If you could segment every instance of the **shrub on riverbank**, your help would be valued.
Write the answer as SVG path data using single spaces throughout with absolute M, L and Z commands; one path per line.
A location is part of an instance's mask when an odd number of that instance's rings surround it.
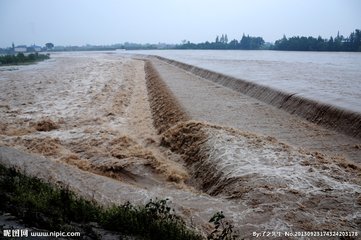
M 18 53 L 17 55 L 10 55 L 0 56 L 0 65 L 10 65 L 27 64 L 45 60 L 50 58 L 50 56 L 49 54 L 45 54 L 33 53 L 26 55 L 22 53 Z
M 58 188 L 35 178 L 28 177 L 13 169 L 9 169 L 0 165 L 0 206 L 0 212 L 9 212 L 22 220 L 31 226 L 52 231 L 79 231 L 88 236 L 97 237 L 97 234 L 91 229 L 95 222 L 98 227 L 105 229 L 118 232 L 123 234 L 140 236 L 143 239 L 203 239 L 200 235 L 189 229 L 181 218 L 174 214 L 174 210 L 169 207 L 166 200 L 150 201 L 146 206 L 135 206 L 129 203 L 120 206 L 116 206 L 106 209 L 93 202 L 82 199 L 67 189 Z

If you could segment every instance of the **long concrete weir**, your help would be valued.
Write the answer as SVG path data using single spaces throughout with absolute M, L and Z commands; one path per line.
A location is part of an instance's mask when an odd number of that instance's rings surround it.
M 360 139 L 361 135 L 361 115 L 356 113 L 319 103 L 315 101 L 303 98 L 249 82 L 224 75 L 187 64 L 157 56 L 150 56 L 151 61 L 161 77 L 188 114 L 192 119 L 201 120 L 273 137 L 283 142 L 312 151 L 317 151 L 335 156 L 343 156 L 353 161 L 361 163 Z

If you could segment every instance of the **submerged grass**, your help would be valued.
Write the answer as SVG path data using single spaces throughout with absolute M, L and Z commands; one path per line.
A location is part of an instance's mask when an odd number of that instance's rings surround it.
M 169 207 L 166 200 L 161 200 L 151 201 L 144 206 L 135 206 L 128 202 L 126 204 L 109 208 L 104 208 L 92 202 L 79 197 L 72 192 L 65 188 L 55 187 L 36 178 L 28 177 L 17 170 L 0 165 L 0 211 L 10 213 L 21 219 L 27 224 L 33 227 L 54 231 L 79 231 L 91 238 L 102 238 L 91 229 L 94 224 L 103 229 L 118 232 L 122 234 L 138 236 L 141 239 L 202 239 L 201 235 L 188 228 L 182 219 L 175 214 L 173 209 Z

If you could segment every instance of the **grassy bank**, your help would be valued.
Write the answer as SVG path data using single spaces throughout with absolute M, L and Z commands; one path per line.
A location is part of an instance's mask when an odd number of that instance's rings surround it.
M 56 187 L 35 178 L 28 177 L 21 173 L 13 169 L 9 169 L 0 165 L 0 206 L 0 212 L 7 212 L 17 217 L 30 226 L 51 231 L 79 231 L 84 236 L 94 239 L 101 238 L 93 229 L 94 224 L 98 227 L 107 230 L 118 232 L 122 234 L 137 236 L 141 239 L 203 239 L 200 235 L 187 227 L 182 219 L 174 214 L 174 210 L 169 207 L 166 200 L 151 201 L 144 206 L 135 206 L 129 203 L 119 206 L 114 206 L 110 208 L 103 208 L 93 202 L 82 199 L 67 189 Z
M 33 53 L 26 55 L 23 54 L 23 53 L 19 53 L 16 55 L 10 55 L 0 56 L 0 66 L 9 65 L 29 64 L 45 60 L 50 58 L 49 54 L 45 54 Z

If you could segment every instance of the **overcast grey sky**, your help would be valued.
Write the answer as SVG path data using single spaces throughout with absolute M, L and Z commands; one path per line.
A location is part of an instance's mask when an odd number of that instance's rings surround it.
M 52 42 L 56 45 L 108 44 L 128 42 L 149 43 L 165 42 L 170 43 L 179 43 L 184 39 L 194 42 L 214 41 L 216 35 L 227 34 L 229 39 L 240 39 L 243 33 L 253 36 L 262 36 L 264 40 L 272 42 L 280 38 L 285 34 L 288 37 L 299 35 L 316 37 L 320 35 L 325 38 L 336 35 L 338 30 L 347 37 L 353 30 L 361 28 L 361 0 L 355 0 L 127 0 L 0 0 L 0 47 L 9 47 L 13 41 L 16 45 L 24 44 L 28 45 L 32 44 L 43 45 L 47 42 Z

